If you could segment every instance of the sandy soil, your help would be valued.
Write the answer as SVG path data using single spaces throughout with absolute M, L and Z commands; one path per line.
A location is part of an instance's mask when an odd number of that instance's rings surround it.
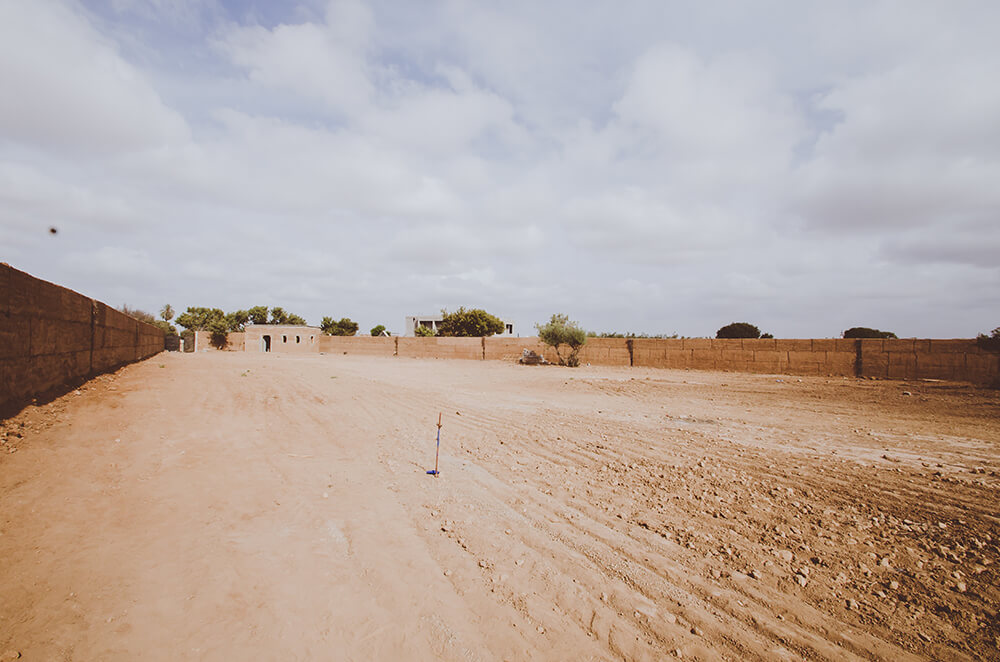
M 527 367 L 488 362 L 232 354 L 168 355 L 136 364 L 0 425 L 0 658 L 34 660 L 654 660 L 677 657 L 706 660 L 999 659 L 1000 553 L 1000 393 L 951 384 L 883 382 L 632 369 Z M 443 412 L 441 476 L 431 477 L 437 412 Z

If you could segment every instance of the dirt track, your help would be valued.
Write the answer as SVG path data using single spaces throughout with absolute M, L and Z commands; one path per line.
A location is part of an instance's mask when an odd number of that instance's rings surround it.
M 0 425 L 0 652 L 19 651 L 25 660 L 240 659 L 422 660 L 809 659 L 999 659 L 1000 555 L 1000 394 L 955 385 L 625 369 L 525 367 L 489 362 L 230 354 L 157 355 Z M 437 412 L 444 412 L 441 478 L 430 477 Z

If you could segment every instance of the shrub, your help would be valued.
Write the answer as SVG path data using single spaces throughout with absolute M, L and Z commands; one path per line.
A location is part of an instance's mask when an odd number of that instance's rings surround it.
M 379 324 L 371 329 L 370 332 L 371 336 L 375 337 L 380 336 L 386 331 L 386 326 Z M 386 335 L 390 335 L 387 332 Z
M 503 321 L 481 309 L 473 309 L 467 310 L 462 307 L 452 313 L 442 310 L 443 318 L 438 325 L 438 335 L 454 337 L 484 337 L 503 333 L 505 326 Z
M 414 332 L 416 337 L 433 337 L 437 335 L 433 328 L 426 326 L 420 325 L 416 327 Z
M 579 350 L 586 342 L 587 334 L 576 322 L 570 321 L 566 314 L 553 314 L 548 323 L 544 325 L 536 324 L 540 341 L 554 348 L 559 359 L 559 364 L 571 367 L 579 367 Z M 567 345 L 571 352 L 565 357 L 561 354 L 560 345 Z
M 738 339 L 745 338 L 756 339 L 761 337 L 761 332 L 756 326 L 746 322 L 733 322 L 721 328 L 717 331 L 716 338 L 721 339 Z
M 875 339 L 893 339 L 897 338 L 896 333 L 864 327 L 853 327 L 843 332 L 843 338 L 848 339 L 856 339 L 860 338 Z

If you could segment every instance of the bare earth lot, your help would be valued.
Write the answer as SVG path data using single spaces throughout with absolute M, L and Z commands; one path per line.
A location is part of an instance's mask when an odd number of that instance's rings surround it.
M 1000 523 L 1000 394 L 957 385 L 586 367 L 575 370 L 484 362 L 235 354 L 161 355 L 92 382 L 79 391 L 0 424 L 0 659 L 19 652 L 24 660 L 660 660 L 1000 659 Z M 441 477 L 431 477 L 437 412 L 444 412 Z

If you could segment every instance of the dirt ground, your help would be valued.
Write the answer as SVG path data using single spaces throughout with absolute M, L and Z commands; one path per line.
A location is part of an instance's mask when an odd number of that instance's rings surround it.
M 1000 659 L 1000 524 L 1000 393 L 940 382 L 887 382 L 638 369 L 527 367 L 491 362 L 316 356 L 171 353 L 98 378 L 74 393 L 0 423 L 0 659 L 49 660 L 660 660 L 833 660 Z M 440 478 L 430 477 L 438 412 L 443 412 Z

